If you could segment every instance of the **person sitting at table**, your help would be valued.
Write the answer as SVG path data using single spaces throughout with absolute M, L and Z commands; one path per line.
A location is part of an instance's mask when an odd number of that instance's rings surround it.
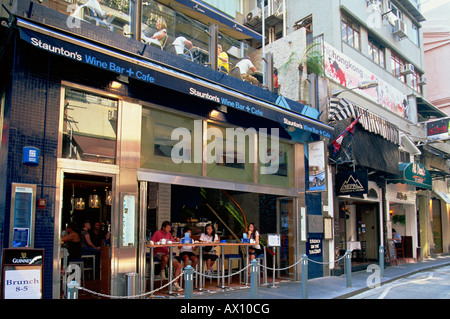
M 260 255 L 264 253 L 263 252 L 259 243 L 259 233 L 255 224 L 251 222 L 248 226 L 247 233 L 247 237 L 248 239 L 252 239 L 255 241 L 255 245 L 249 247 L 249 262 L 250 262 Z
M 185 246 L 180 246 L 180 257 L 182 258 L 185 267 L 189 264 L 189 260 L 193 261 L 191 265 L 194 269 L 198 262 L 198 258 L 194 252 L 193 251 L 197 249 L 197 247 L 191 246 L 187 246 L 183 245 Z M 185 233 L 189 233 L 190 237 L 191 237 L 192 232 L 190 228 L 186 228 L 184 229 Z
M 215 250 L 215 246 L 207 246 L 203 248 L 203 257 L 206 263 L 206 267 L 207 273 L 208 275 L 212 275 L 212 268 L 214 264 L 218 257 Z M 209 243 L 216 243 L 220 241 L 218 236 L 215 232 L 215 230 L 212 225 L 213 224 L 207 224 L 205 227 L 205 232 L 201 234 L 200 238 L 200 242 Z
M 397 233 L 396 229 L 392 229 L 392 234 L 395 245 L 395 246 L 399 248 L 402 247 L 402 236 L 398 233 Z
M 164 48 L 165 44 L 165 40 L 167 35 L 167 26 L 166 22 L 164 18 L 161 17 L 157 19 L 156 26 L 158 30 L 158 31 L 153 34 L 154 35 L 150 37 L 148 33 L 148 28 L 142 32 L 141 37 L 142 41 L 145 43 L 150 44 L 154 44 L 160 48 Z
M 238 63 L 236 65 L 240 70 L 241 76 L 244 81 L 249 82 L 254 85 L 257 86 L 259 85 L 259 81 L 253 76 L 251 74 L 256 72 L 257 70 L 255 66 L 253 64 L 248 56 L 247 56 Z
M 223 72 L 228 74 L 229 72 L 229 58 L 227 53 L 223 51 L 222 47 L 219 43 L 218 48 L 218 69 Z
M 162 224 L 161 230 L 156 231 L 153 235 L 151 239 L 155 244 L 159 242 L 163 239 L 167 241 L 175 241 L 171 233 L 171 223 L 168 221 L 164 221 Z M 164 281 L 166 279 L 165 272 L 165 268 L 168 263 L 169 259 L 169 249 L 166 247 L 159 247 L 154 249 L 154 255 L 160 260 L 161 264 L 160 263 L 161 269 L 161 277 Z M 175 270 L 175 277 L 178 277 L 181 273 L 182 265 L 177 259 L 173 259 L 172 265 L 174 266 Z M 175 291 L 181 291 L 184 289 L 179 286 L 178 279 L 173 285 Z
M 74 260 L 81 259 L 81 254 L 82 256 L 81 249 L 82 251 L 81 244 L 81 238 L 78 232 L 76 224 L 72 222 L 70 222 L 66 227 L 67 235 L 61 238 L 61 244 L 63 244 L 67 243 L 67 250 L 69 255 L 68 258 L 69 261 Z
M 178 36 L 172 44 L 174 47 L 175 51 L 178 56 L 181 56 L 188 60 L 192 60 L 192 57 L 189 55 L 185 53 L 184 53 L 187 46 L 190 49 L 194 48 L 193 47 L 193 43 L 182 36 L 179 37 Z

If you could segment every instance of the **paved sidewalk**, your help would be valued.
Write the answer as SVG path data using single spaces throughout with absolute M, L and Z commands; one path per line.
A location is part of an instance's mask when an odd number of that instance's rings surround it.
M 334 276 L 311 279 L 308 282 L 308 299 L 344 299 L 370 289 L 367 283 L 368 278 L 374 273 L 365 271 L 352 272 L 352 288 L 346 288 L 346 278 L 345 274 L 341 276 Z M 421 262 L 410 263 L 387 267 L 384 271 L 384 277 L 381 278 L 381 285 L 403 277 L 408 276 L 420 271 L 450 265 L 450 255 L 442 255 L 437 257 L 427 259 Z M 282 282 L 278 284 L 276 289 L 270 288 L 264 285 L 259 287 L 258 294 L 259 299 L 303 299 L 302 292 L 302 282 Z M 251 299 L 250 287 L 242 289 L 228 290 L 224 292 L 198 294 L 194 294 L 194 299 Z

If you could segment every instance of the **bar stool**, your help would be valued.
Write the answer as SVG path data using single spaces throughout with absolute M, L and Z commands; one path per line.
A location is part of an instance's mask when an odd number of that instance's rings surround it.
M 93 278 L 94 281 L 96 279 L 95 272 L 96 272 L 95 265 L 96 267 L 95 260 L 95 255 L 91 254 L 88 255 L 82 255 L 82 260 L 85 261 L 85 259 L 92 259 L 92 263 L 90 267 L 84 267 L 84 271 L 87 271 L 92 270 Z
M 232 272 L 232 264 L 233 260 L 237 260 L 238 262 L 238 268 L 239 270 L 242 269 L 242 259 L 241 255 L 237 254 L 225 254 L 224 257 L 226 261 L 228 258 L 228 275 L 230 275 Z M 239 272 L 239 284 L 242 280 L 242 272 Z M 231 276 L 228 277 L 228 285 L 232 284 L 231 283 Z
M 219 286 L 220 284 L 220 278 L 221 266 L 221 262 L 220 251 L 217 251 L 216 249 L 216 256 L 218 257 L 215 262 L 215 264 L 217 271 L 216 270 L 217 276 L 217 280 Z M 208 255 L 204 253 L 203 254 L 203 270 L 206 275 L 207 270 L 206 267 L 206 262 L 205 255 Z M 210 277 L 210 284 L 212 284 L 212 277 Z M 204 284 L 201 286 L 204 287 Z M 199 279 L 202 280 L 202 278 Z

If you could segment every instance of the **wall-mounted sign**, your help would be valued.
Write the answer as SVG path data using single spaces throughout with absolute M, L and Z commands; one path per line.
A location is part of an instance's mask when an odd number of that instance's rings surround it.
M 308 256 L 315 256 L 322 255 L 322 239 L 320 238 L 309 238 L 307 242 L 307 248 Z
M 11 213 L 10 234 L 10 238 L 9 247 L 33 247 L 34 243 L 34 227 L 36 203 L 36 185 L 20 184 L 12 183 L 11 204 Z
M 355 196 L 369 193 L 368 192 L 368 170 L 359 170 L 354 172 L 347 172 L 343 171 L 339 172 L 336 176 L 335 190 L 337 195 L 340 196 L 346 195 Z
M 400 116 L 407 119 L 411 119 L 409 103 L 407 96 L 365 68 L 360 65 L 338 50 L 333 47 L 329 44 L 324 42 L 324 60 L 326 76 L 332 80 L 347 88 L 351 88 L 358 87 L 359 82 L 370 81 L 374 81 L 378 82 L 378 87 L 365 90 L 358 90 L 358 93 Z
M 26 146 L 28 147 L 24 147 L 23 152 L 23 164 L 31 166 L 35 166 L 39 165 L 39 161 L 40 151 L 38 148 L 34 147 Z
M 436 140 L 446 140 L 450 139 L 450 124 L 449 126 L 450 119 L 446 118 L 448 119 L 443 119 L 426 123 L 427 136 L 429 139 Z
M 280 234 L 268 234 L 268 247 L 280 247 L 281 245 Z
M 42 299 L 43 265 L 44 250 L 40 249 L 3 249 L 2 268 L 2 295 L 3 299 Z
M 135 245 L 136 231 L 136 222 L 135 224 L 136 216 L 136 211 L 135 206 L 136 196 L 132 195 L 123 195 L 122 206 L 122 246 L 126 247 Z
M 323 140 L 318 142 L 310 143 L 308 145 L 308 151 L 309 173 L 309 182 L 308 187 L 309 191 L 326 191 L 326 181 L 325 158 L 325 146 Z

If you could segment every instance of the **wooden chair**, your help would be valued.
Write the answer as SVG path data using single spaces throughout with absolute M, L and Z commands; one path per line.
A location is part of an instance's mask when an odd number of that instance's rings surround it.
M 405 258 L 404 247 L 404 242 L 403 237 L 401 243 L 395 243 L 395 247 L 396 253 L 398 258 L 400 258 L 401 255 L 401 258 Z

